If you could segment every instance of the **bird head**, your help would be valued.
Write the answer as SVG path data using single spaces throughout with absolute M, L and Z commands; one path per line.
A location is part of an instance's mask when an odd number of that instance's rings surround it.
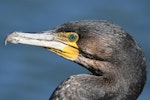
M 13 43 L 18 43 L 31 45 L 40 46 L 45 48 L 69 60 L 73 61 L 82 65 L 88 69 L 93 73 L 97 75 L 100 75 L 105 72 L 110 71 L 110 68 L 113 69 L 121 68 L 123 70 L 127 70 L 132 73 L 127 66 L 129 66 L 134 69 L 141 71 L 141 72 L 145 70 L 139 70 L 140 65 L 141 66 L 146 66 L 145 59 L 142 52 L 140 48 L 131 36 L 127 33 L 120 27 L 106 21 L 91 21 L 86 20 L 82 21 L 74 21 L 65 23 L 51 30 L 37 33 L 32 33 L 14 32 L 7 36 L 6 41 Z M 140 60 L 141 61 L 139 67 L 135 66 L 137 63 L 138 65 Z

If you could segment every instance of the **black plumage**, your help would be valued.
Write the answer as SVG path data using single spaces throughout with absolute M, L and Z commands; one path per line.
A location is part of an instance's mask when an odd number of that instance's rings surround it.
M 63 81 L 56 89 L 50 97 L 49 100 L 136 100 L 142 91 L 146 81 L 147 67 L 146 61 L 143 53 L 141 49 L 135 40 L 125 31 L 119 26 L 106 21 L 101 21 L 86 20 L 82 21 L 74 21 L 65 23 L 49 31 L 43 31 L 45 32 L 30 34 L 32 33 L 14 32 L 6 38 L 6 42 L 8 41 L 12 43 L 19 43 L 32 45 L 41 46 L 48 49 L 53 52 L 67 59 L 79 64 L 93 73 L 91 74 L 82 74 L 70 76 L 67 80 Z
M 79 40 L 77 43 L 80 50 L 80 54 L 78 58 L 74 61 L 86 68 L 94 74 L 90 75 L 85 74 L 75 75 L 70 77 L 61 84 L 55 91 L 50 98 L 50 100 L 106 100 L 136 100 L 139 95 L 142 91 L 146 80 L 146 63 L 145 58 L 141 50 L 141 49 L 132 37 L 120 27 L 106 21 L 78 21 L 66 23 L 57 27 L 53 32 L 75 32 L 79 34 Z

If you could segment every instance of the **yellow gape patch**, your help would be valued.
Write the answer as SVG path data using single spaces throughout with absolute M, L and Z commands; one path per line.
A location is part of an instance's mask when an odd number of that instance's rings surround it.
M 74 32 L 60 32 L 59 34 L 58 32 L 57 39 L 61 41 L 60 42 L 64 45 L 61 49 L 62 50 L 52 49 L 48 49 L 50 50 L 65 58 L 70 60 L 74 60 L 78 57 L 79 53 L 79 51 L 78 47 L 77 42 L 79 38 L 78 34 Z

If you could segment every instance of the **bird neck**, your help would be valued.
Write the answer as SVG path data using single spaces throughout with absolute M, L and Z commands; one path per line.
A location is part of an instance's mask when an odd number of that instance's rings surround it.
M 95 83 L 95 85 L 99 85 L 100 87 L 96 90 L 100 90 L 104 89 L 101 87 L 105 87 L 106 91 L 104 92 L 108 93 L 107 92 L 111 93 L 117 97 L 121 99 L 129 98 L 129 97 L 125 95 L 128 95 L 129 85 L 124 78 L 124 77 L 118 69 L 109 62 L 105 61 L 94 60 L 81 56 L 75 61 L 78 63 L 81 65 L 82 65 L 87 69 L 93 73 L 93 78 L 90 80 L 94 82 L 92 83 Z M 109 97 L 106 97 L 106 100 L 111 100 L 109 99 L 107 99 L 112 97 L 107 96 Z M 98 82 L 99 84 L 96 83 Z M 119 90 L 119 94 L 118 92 Z M 104 96 L 103 98 L 105 98 Z M 114 100 L 116 100 L 115 98 Z M 134 100 L 133 98 L 132 100 Z M 114 99 L 111 99 L 112 100 Z
M 141 75 L 136 74 L 137 75 L 134 75 L 135 73 L 134 70 L 138 70 L 134 68 L 136 67 L 131 65 L 133 64 L 130 64 L 130 68 L 125 66 L 127 66 L 127 65 L 123 63 L 119 64 L 115 63 L 112 63 L 108 61 L 101 61 L 84 57 L 85 56 L 80 55 L 75 61 L 77 63 L 83 66 L 87 69 L 93 73 L 93 75 L 98 76 L 96 77 L 100 76 L 99 77 L 100 82 L 104 83 L 106 86 L 114 88 L 111 90 L 115 89 L 114 91 L 115 94 L 118 90 L 120 93 L 117 93 L 120 99 L 121 98 L 125 98 L 129 100 L 135 100 L 141 92 L 145 83 L 145 77 L 140 74 Z M 140 77 L 141 80 L 138 80 Z M 131 95 L 135 95 L 134 97 Z M 96 82 L 97 78 L 95 81 Z M 113 91 L 111 91 L 112 92 L 113 94 Z M 130 69 L 131 67 L 131 71 Z

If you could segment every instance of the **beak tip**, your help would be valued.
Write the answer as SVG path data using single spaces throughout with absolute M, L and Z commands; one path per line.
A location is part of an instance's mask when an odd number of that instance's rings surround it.
M 7 36 L 4 43 L 5 47 L 7 44 Z
M 14 38 L 18 36 L 17 33 L 18 32 L 13 32 L 11 33 L 6 37 L 5 42 L 5 46 L 6 46 L 8 42 L 14 43 L 17 44 L 17 40 Z

